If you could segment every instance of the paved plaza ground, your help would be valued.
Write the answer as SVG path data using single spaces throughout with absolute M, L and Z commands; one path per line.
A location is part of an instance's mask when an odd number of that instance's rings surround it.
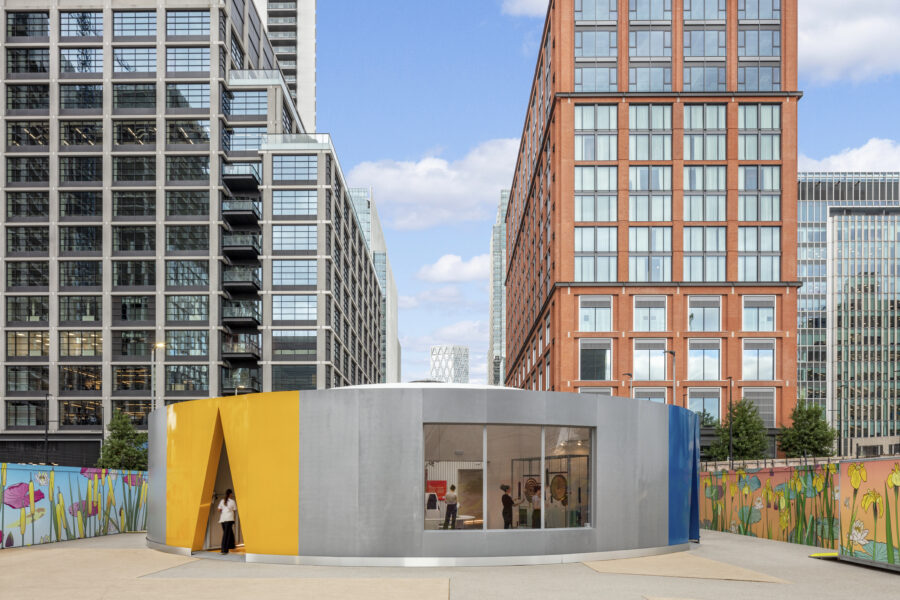
M 896 600 L 900 595 L 900 575 L 847 564 L 808 558 L 813 548 L 712 532 L 703 532 L 701 543 L 680 554 L 646 558 L 548 566 L 460 568 L 342 568 L 247 564 L 239 561 L 181 557 L 146 549 L 143 534 L 123 535 L 0 551 L 0 598 L 40 598 L 44 600 L 81 598 L 134 600 L 167 598 L 214 599 L 298 598 L 322 600 L 358 598 L 369 600 L 445 599 L 462 600 L 496 599 L 724 600 L 786 598 L 805 600 L 841 599 Z

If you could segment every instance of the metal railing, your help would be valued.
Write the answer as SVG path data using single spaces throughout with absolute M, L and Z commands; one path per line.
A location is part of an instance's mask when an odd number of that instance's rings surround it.
M 222 201 L 222 209 L 223 213 L 228 212 L 252 212 L 259 218 L 261 218 L 261 207 L 259 201 L 251 200 L 228 199 Z
M 257 342 L 245 341 L 233 341 L 229 342 L 223 342 L 222 347 L 223 354 L 259 354 L 259 345 Z
M 259 269 L 232 267 L 226 267 L 223 272 L 223 283 L 250 283 L 254 284 L 258 287 L 261 287 L 261 278 L 259 274 Z
M 223 307 L 223 318 L 248 318 L 260 320 L 261 314 L 258 301 L 248 301 L 246 302 L 232 302 L 226 303 Z
M 255 176 L 258 181 L 260 177 L 260 163 L 232 163 L 230 164 L 223 164 L 222 169 L 223 176 L 243 176 L 250 175 Z
M 261 242 L 260 235 L 228 233 L 223 234 L 222 242 L 223 248 L 252 247 L 259 253 L 261 250 Z

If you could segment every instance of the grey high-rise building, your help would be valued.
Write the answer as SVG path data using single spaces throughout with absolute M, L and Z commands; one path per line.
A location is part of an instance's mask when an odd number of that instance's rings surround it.
M 496 222 L 493 227 L 490 248 L 491 271 L 490 278 L 490 324 L 488 358 L 488 384 L 502 386 L 505 382 L 506 338 L 506 252 L 507 245 L 506 234 L 506 217 L 510 191 L 505 189 L 501 194 Z
M 804 284 L 799 292 L 798 321 L 798 374 L 799 402 L 813 402 L 825 407 L 830 420 L 839 433 L 838 444 L 842 455 L 865 456 L 900 452 L 900 369 L 897 349 L 900 344 L 900 173 L 801 173 L 799 178 L 798 257 L 799 275 Z
M 49 430 L 51 461 L 74 464 L 93 463 L 112 411 L 122 411 L 143 428 L 151 408 L 193 398 L 267 391 L 326 388 L 382 381 L 379 317 L 383 297 L 376 268 L 329 135 L 310 134 L 293 101 L 258 10 L 250 0 L 5 0 L 1 14 L 6 26 L 2 55 L 2 126 L 7 135 L 0 168 L 5 206 L 1 302 L 5 310 L 6 352 L 0 378 L 4 408 L 0 413 L 0 455 L 9 460 L 42 461 L 45 427 Z
M 397 289 L 388 255 L 386 243 L 371 188 L 351 188 L 350 192 L 368 246 L 372 254 L 382 294 L 380 315 L 382 375 L 382 383 L 399 383 L 401 379 L 401 352 L 399 338 L 398 298 Z
M 317 4 L 316 0 L 259 0 L 260 4 L 264 4 L 267 14 L 266 23 L 275 54 L 308 132 L 316 132 L 316 14 Z

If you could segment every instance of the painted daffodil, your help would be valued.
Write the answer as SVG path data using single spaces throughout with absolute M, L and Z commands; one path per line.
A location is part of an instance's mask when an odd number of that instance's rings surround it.
M 900 488 L 900 463 L 895 463 L 892 470 L 888 476 L 887 481 L 887 486 L 890 488 Z
M 862 506 L 864 511 L 868 512 L 869 508 L 874 505 L 874 513 L 876 517 L 883 512 L 883 500 L 881 494 L 874 490 L 870 489 L 864 495 L 862 501 Z
M 812 482 L 813 486 L 818 493 L 820 493 L 823 491 L 825 483 L 825 475 L 822 473 L 817 473 L 813 478 Z
M 850 478 L 851 486 L 856 490 L 858 490 L 862 482 L 867 481 L 867 471 L 864 463 L 851 463 L 848 468 L 848 474 Z

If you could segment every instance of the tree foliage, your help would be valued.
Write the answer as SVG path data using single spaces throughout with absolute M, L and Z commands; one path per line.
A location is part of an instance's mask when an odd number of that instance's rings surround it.
M 830 427 L 826 420 L 823 407 L 810 403 L 798 403 L 792 413 L 792 426 L 781 428 L 777 438 L 780 450 L 789 458 L 831 456 L 834 451 L 835 430 Z
M 733 405 L 733 413 L 727 417 L 733 421 L 733 436 L 734 460 L 752 460 L 765 458 L 768 450 L 768 440 L 765 426 L 754 403 L 746 398 Z M 709 456 L 714 460 L 727 460 L 729 453 L 729 429 L 727 419 L 716 427 L 716 441 L 709 447 Z
M 148 470 L 148 434 L 136 431 L 129 417 L 121 411 L 116 411 L 108 425 L 109 435 L 103 444 L 100 457 L 96 465 L 99 468 L 130 470 Z
M 701 428 L 715 428 L 718 424 L 717 418 L 704 409 L 699 415 L 700 419 L 700 424 Z

